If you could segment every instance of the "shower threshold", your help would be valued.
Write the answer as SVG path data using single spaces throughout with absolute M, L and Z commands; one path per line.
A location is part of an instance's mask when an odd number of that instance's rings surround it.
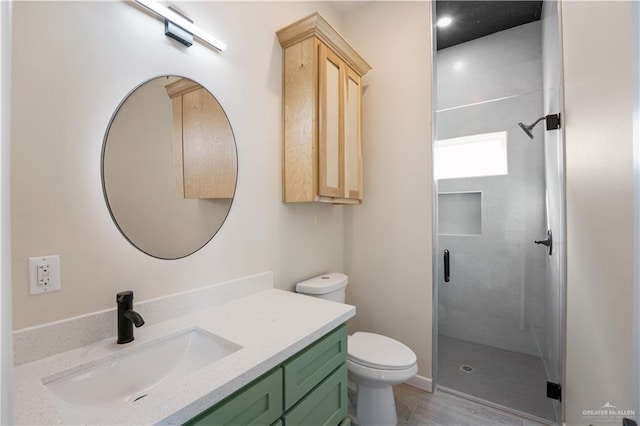
M 437 390 L 451 395 L 477 403 L 509 413 L 540 424 L 542 425 L 555 426 L 556 423 L 548 419 L 543 418 L 527 413 L 508 407 L 477 397 L 440 385 L 438 385 Z M 526 425 L 529 426 L 535 426 L 533 425 Z

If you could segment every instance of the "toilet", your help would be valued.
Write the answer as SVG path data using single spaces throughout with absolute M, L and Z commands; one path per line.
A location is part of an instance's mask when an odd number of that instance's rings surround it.
M 377 334 L 365 332 L 357 332 L 348 337 L 348 352 L 347 363 L 349 383 L 349 389 L 355 387 L 356 395 L 356 413 L 352 419 L 353 423 L 359 426 L 367 426 L 378 425 L 384 426 L 397 424 L 397 417 L 392 386 L 406 381 L 415 376 L 418 370 L 416 355 L 409 347 L 391 338 Z M 348 282 L 348 277 L 341 273 L 327 273 L 296 284 L 296 292 L 307 295 L 341 303 L 345 302 L 345 288 Z

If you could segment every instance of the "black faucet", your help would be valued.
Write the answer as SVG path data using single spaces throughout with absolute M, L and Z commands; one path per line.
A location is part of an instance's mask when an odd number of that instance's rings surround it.
M 133 325 L 137 328 L 145 324 L 141 315 L 136 312 L 132 309 L 133 305 L 133 291 L 125 291 L 123 292 L 117 293 L 116 298 L 117 305 L 118 335 L 117 344 L 123 344 L 128 343 L 134 340 Z

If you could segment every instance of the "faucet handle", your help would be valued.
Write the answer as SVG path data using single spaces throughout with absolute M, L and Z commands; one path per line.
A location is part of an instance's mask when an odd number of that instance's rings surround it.
M 129 300 L 133 301 L 133 291 L 129 290 L 130 291 L 125 291 L 117 293 L 116 298 L 117 303 L 126 303 L 128 299 Z

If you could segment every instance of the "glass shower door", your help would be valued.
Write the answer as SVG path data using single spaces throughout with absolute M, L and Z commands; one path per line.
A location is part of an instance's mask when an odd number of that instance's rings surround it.
M 549 228 L 547 189 L 545 142 L 544 123 L 533 130 L 534 139 L 530 139 L 517 123 L 534 121 L 543 109 L 544 95 L 540 91 L 486 102 L 437 111 L 436 176 L 437 180 L 439 277 L 438 287 L 438 378 L 440 387 L 516 411 L 529 416 L 555 422 L 557 408 L 547 396 L 548 362 L 557 351 L 550 341 L 556 341 L 555 335 L 549 333 L 553 316 L 550 311 L 559 312 L 559 307 L 547 284 L 557 272 L 549 258 L 546 247 L 533 242 L 545 239 Z M 445 265 L 445 249 L 448 253 L 448 265 Z
M 546 212 L 547 228 L 552 232 L 553 244 L 553 249 L 545 258 L 544 305 L 545 309 L 544 320 L 544 336 L 546 340 L 541 348 L 547 374 L 547 378 L 551 385 L 559 384 L 558 392 L 562 392 L 562 388 L 564 373 L 564 361 L 563 357 L 564 337 L 563 330 L 565 330 L 564 315 L 566 303 L 566 297 L 564 283 L 566 282 L 565 269 L 566 260 L 564 200 L 564 166 L 563 132 L 559 131 L 554 132 L 545 132 L 545 172 Z M 560 111 L 563 105 L 562 94 L 562 88 L 547 89 L 544 93 L 545 111 Z M 552 400 L 556 419 L 563 419 L 562 405 L 559 400 Z

